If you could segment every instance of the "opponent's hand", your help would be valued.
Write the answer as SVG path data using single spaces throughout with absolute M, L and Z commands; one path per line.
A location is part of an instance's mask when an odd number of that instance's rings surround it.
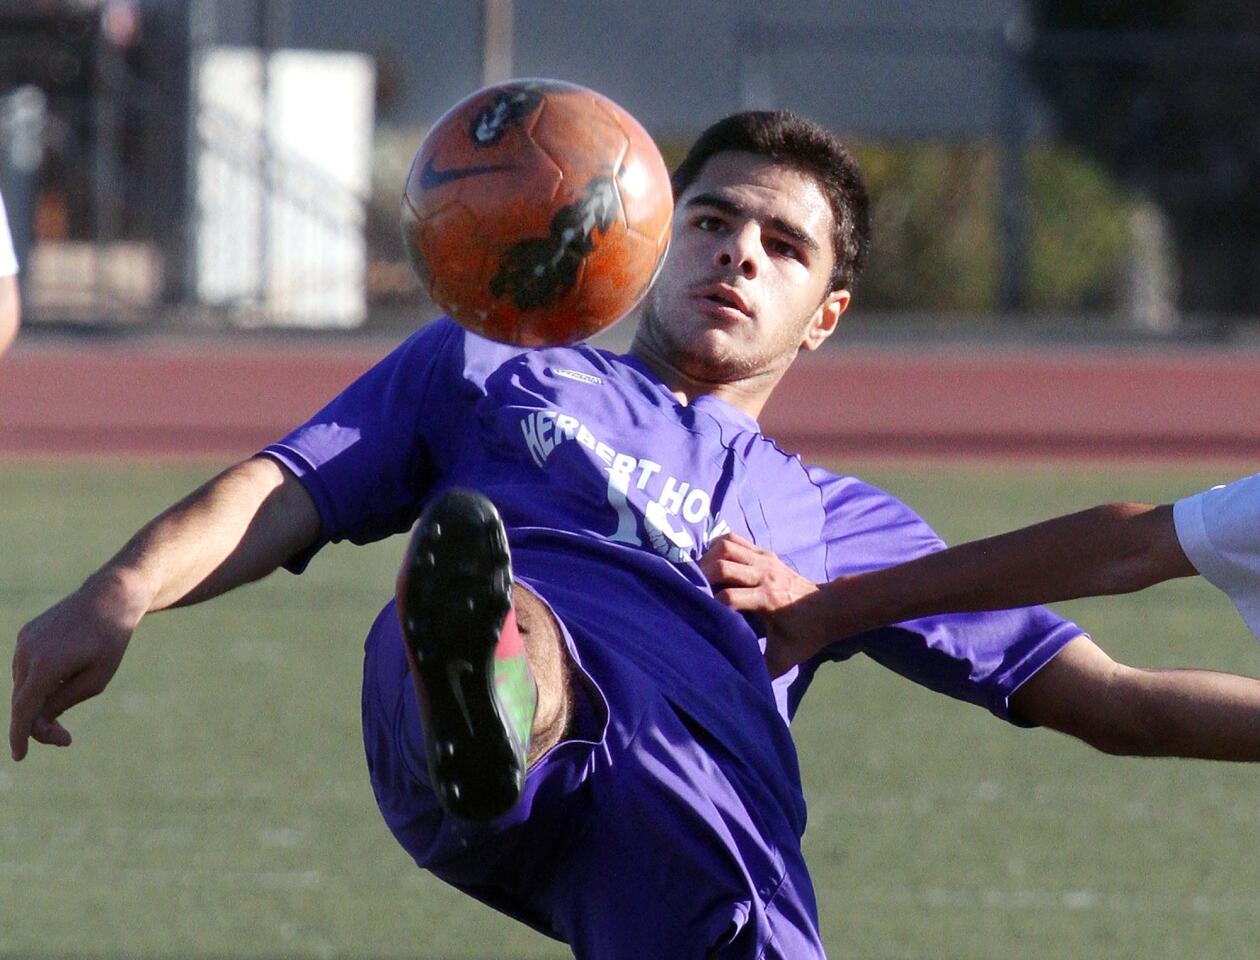
M 70 746 L 71 734 L 58 719 L 69 708 L 101 692 L 117 670 L 139 617 L 132 604 L 116 586 L 90 582 L 25 625 L 19 632 L 13 660 L 13 684 L 9 738 L 12 757 L 17 762 L 26 756 L 29 738 L 47 745 Z
M 732 533 L 718 538 L 700 559 L 699 566 L 713 588 L 715 599 L 735 610 L 758 614 L 764 622 L 767 632 L 766 662 L 772 677 L 778 676 L 808 657 L 822 645 L 823 632 L 808 608 L 808 598 L 817 593 L 818 586 L 789 567 L 774 553 Z

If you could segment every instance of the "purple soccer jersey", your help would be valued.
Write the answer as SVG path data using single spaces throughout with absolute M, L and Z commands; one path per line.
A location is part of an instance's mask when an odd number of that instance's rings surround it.
M 710 396 L 684 406 L 636 360 L 582 346 L 526 351 L 482 340 L 443 320 L 416 334 L 305 424 L 266 451 L 298 475 L 319 508 L 324 541 L 366 542 L 407 530 L 430 497 L 449 486 L 473 486 L 493 499 L 507 527 L 516 577 L 549 603 L 564 631 L 575 668 L 576 719 L 569 737 L 531 768 L 520 804 L 492 826 L 475 826 L 444 816 L 427 788 L 422 738 L 392 604 L 383 611 L 368 637 L 364 680 L 364 732 L 374 789 L 387 824 L 418 863 L 486 902 L 570 943 L 578 956 L 822 956 L 812 890 L 799 849 L 806 813 L 788 723 L 821 662 L 865 653 L 914 680 L 1007 717 L 1008 696 L 1081 630 L 1043 609 L 929 618 L 847 640 L 771 684 L 751 622 L 716 602 L 696 562 L 712 540 L 731 530 L 774 552 L 815 582 L 903 561 L 942 546 L 930 529 L 898 500 L 862 482 L 805 466 L 761 435 L 751 417 Z M 289 565 L 300 571 L 310 553 Z

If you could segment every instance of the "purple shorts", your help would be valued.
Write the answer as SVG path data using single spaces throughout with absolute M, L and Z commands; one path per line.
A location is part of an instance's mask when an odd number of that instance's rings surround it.
M 418 865 L 492 907 L 570 945 L 579 960 L 601 958 L 790 958 L 800 960 L 823 957 L 813 890 L 790 817 L 724 745 L 660 693 L 650 677 L 562 626 L 574 667 L 575 713 L 570 735 L 531 767 L 521 800 L 507 815 L 487 825 L 451 818 L 439 806 L 427 782 L 423 735 L 393 603 L 378 616 L 366 641 L 362 710 L 365 747 L 374 793 L 389 828 Z

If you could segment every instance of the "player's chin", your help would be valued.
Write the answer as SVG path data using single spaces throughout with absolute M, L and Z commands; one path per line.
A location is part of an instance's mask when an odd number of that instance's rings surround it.
M 685 359 L 685 371 L 692 377 L 700 381 L 720 383 L 739 377 L 748 365 L 746 356 L 733 339 L 723 331 L 709 329 L 701 331 L 691 338 L 682 352 Z
M 704 316 L 679 311 L 671 316 L 669 322 L 663 322 L 659 313 L 649 319 L 649 324 L 654 323 L 658 341 L 673 358 L 679 369 L 701 381 L 724 382 L 745 366 L 749 345 L 745 342 L 747 330 L 710 323 Z

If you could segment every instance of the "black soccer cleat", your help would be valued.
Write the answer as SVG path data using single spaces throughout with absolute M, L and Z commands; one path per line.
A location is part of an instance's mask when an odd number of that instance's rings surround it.
M 472 490 L 454 488 L 442 494 L 424 510 L 413 531 L 397 584 L 398 611 L 424 726 L 428 770 L 432 788 L 444 808 L 457 817 L 484 822 L 507 812 L 520 797 L 524 781 L 529 730 L 537 697 L 511 607 L 512 572 L 506 532 L 491 500 Z

